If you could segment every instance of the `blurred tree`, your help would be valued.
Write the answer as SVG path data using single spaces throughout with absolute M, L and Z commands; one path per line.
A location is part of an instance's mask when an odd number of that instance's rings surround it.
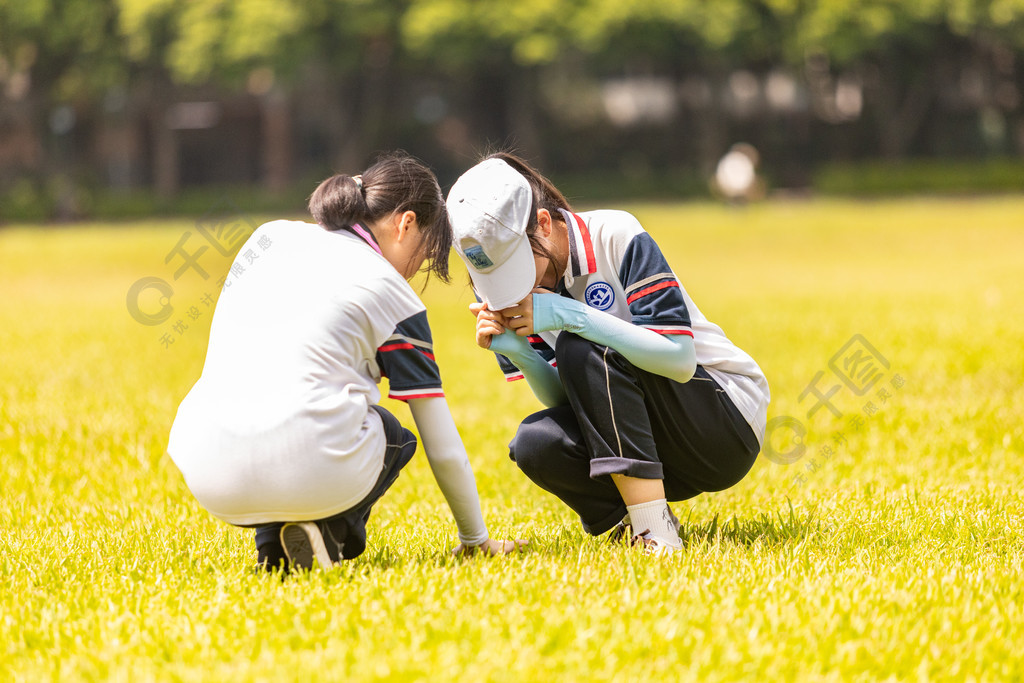
M 116 31 L 116 8 L 113 0 L 0 0 L 0 83 L 2 87 L 3 114 L 22 153 L 18 155 L 25 166 L 21 173 L 33 178 L 41 202 L 46 192 L 42 186 L 47 178 L 57 186 L 52 198 L 58 216 L 73 216 L 79 211 L 71 169 L 75 164 L 74 146 L 70 142 L 88 121 L 91 103 L 110 88 L 125 83 L 128 67 Z
M 555 61 L 573 41 L 572 28 L 576 11 L 586 0 L 568 0 L 558 3 L 542 0 L 523 0 L 513 3 L 490 0 L 420 0 L 411 3 L 401 22 L 401 36 L 404 44 L 414 57 L 429 59 L 463 85 L 463 106 L 476 117 L 476 129 L 484 131 L 492 143 L 509 145 L 536 162 L 543 163 L 544 151 L 542 142 L 538 88 L 538 69 Z M 500 119 L 490 120 L 488 111 L 501 111 Z
M 814 3 L 795 0 L 762 0 L 777 15 L 785 17 L 791 29 L 784 33 L 784 53 L 794 65 L 803 61 L 810 86 L 834 91 L 837 86 L 834 70 L 848 73 L 855 87 L 864 89 L 863 105 L 877 127 L 881 154 L 891 158 L 904 157 L 943 90 L 960 85 L 962 67 L 976 57 L 1024 47 L 1024 0 L 822 0 Z M 825 111 L 822 116 L 828 120 L 843 112 Z
M 724 82 L 731 71 L 743 68 L 763 73 L 783 63 L 803 74 L 818 118 L 832 124 L 858 119 L 862 111 L 871 116 L 881 152 L 890 157 L 905 156 L 944 88 L 948 88 L 964 62 L 984 54 L 999 60 L 1000 47 L 1018 51 L 1024 44 L 1024 0 L 715 0 L 664 0 L 655 3 L 632 0 L 567 0 L 555 3 L 532 0 L 511 4 L 493 0 L 422 0 L 411 5 L 402 22 L 402 35 L 413 54 L 428 56 L 467 76 L 484 72 L 507 94 L 505 129 L 515 130 L 521 146 L 540 138 L 531 131 L 530 108 L 539 101 L 535 78 L 518 88 L 515 83 L 575 53 L 585 56 L 590 67 L 611 76 L 644 72 L 682 78 L 694 74 L 714 82 Z M 698 141 L 705 167 L 727 143 L 720 103 L 711 100 L 687 122 Z M 517 64 L 510 74 L 502 65 Z
M 167 0 L 117 0 L 119 7 L 119 25 L 130 58 L 135 62 L 158 67 L 149 79 L 155 86 L 149 99 L 149 119 L 154 138 L 154 179 L 159 193 L 164 196 L 175 195 L 180 181 L 178 133 L 167 119 L 173 91 L 172 84 L 199 85 L 211 83 L 246 91 L 259 98 L 261 128 L 263 132 L 263 180 L 268 189 L 278 191 L 286 187 L 291 156 L 289 115 L 286 94 L 282 93 L 281 82 L 288 83 L 303 55 L 298 44 L 300 34 L 308 19 L 310 6 L 261 0 L 194 0 L 185 4 Z
M 365 167 L 371 153 L 387 145 L 384 141 L 386 127 L 400 110 L 398 90 L 405 67 L 401 58 L 400 23 L 410 0 L 317 0 L 308 4 L 309 16 L 301 38 L 310 81 L 324 99 L 323 124 L 328 132 L 329 162 L 335 170 L 348 171 Z
M 733 142 L 729 137 L 727 117 L 723 117 L 721 97 L 714 91 L 714 86 L 726 82 L 732 70 L 738 66 L 765 59 L 777 44 L 754 3 L 744 0 L 720 0 L 710 3 L 699 0 L 668 0 L 656 3 L 647 3 L 634 0 L 586 0 L 578 9 L 574 18 L 573 42 L 595 72 L 607 76 L 664 76 L 675 84 L 691 83 L 706 95 L 692 98 L 677 110 L 672 120 L 664 126 L 658 148 L 664 157 L 689 160 L 688 164 L 710 173 L 720 156 Z
M 281 174 L 282 160 L 292 156 L 284 147 L 290 132 L 288 102 L 295 87 L 303 87 L 317 104 L 316 111 L 299 112 L 304 119 L 312 119 L 328 131 L 324 161 L 335 167 L 350 170 L 363 167 L 371 150 L 378 148 L 381 123 L 386 120 L 398 42 L 398 24 L 408 4 L 407 0 L 312 0 L 302 3 L 283 3 L 272 0 L 194 0 L 184 4 L 171 0 L 117 0 L 121 6 L 120 24 L 133 60 L 160 60 L 172 80 L 180 85 L 214 83 L 260 96 L 263 109 L 265 183 L 277 190 L 287 181 Z
M 344 171 L 362 167 L 372 150 L 391 145 L 404 134 L 424 135 L 415 120 L 432 122 L 434 135 L 462 141 L 441 146 L 464 156 L 468 140 L 512 145 L 541 164 L 548 148 L 566 156 L 601 136 L 601 149 L 579 151 L 596 159 L 655 144 L 652 157 L 709 168 L 732 140 L 737 125 L 723 114 L 723 93 L 739 70 L 757 90 L 780 65 L 804 81 L 815 116 L 804 112 L 807 139 L 836 139 L 853 130 L 870 151 L 894 157 L 906 156 L 939 128 L 934 121 L 958 106 L 958 117 L 976 116 L 992 137 L 1017 124 L 1024 149 L 1020 60 L 1024 46 L 1024 0 L 681 0 L 520 0 L 310 0 L 300 3 L 261 0 L 0 0 L 0 123 L 29 131 L 33 142 L 12 153 L 42 176 L 52 176 L 67 165 L 74 138 L 120 91 L 133 109 L 146 109 L 154 146 L 154 180 L 165 193 L 174 194 L 178 181 L 176 132 L 165 121 L 171 98 L 230 90 L 249 93 L 260 110 L 265 185 L 278 190 L 288 182 L 293 132 L 298 130 L 303 156 Z M 612 79 L 657 79 L 676 94 L 696 83 L 672 121 L 628 136 L 596 113 L 581 126 L 581 138 L 564 137 L 551 96 L 552 84 L 573 86 L 573 76 L 597 85 Z M 770 126 L 761 115 L 744 126 Z M 591 97 L 584 106 L 601 109 L 600 99 Z

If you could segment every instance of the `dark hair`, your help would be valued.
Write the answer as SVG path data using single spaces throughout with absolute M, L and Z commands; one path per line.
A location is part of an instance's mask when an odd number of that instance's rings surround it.
M 506 163 L 525 177 L 532 189 L 533 198 L 526 233 L 534 253 L 548 258 L 552 257 L 551 253 L 541 244 L 536 236 L 536 231 L 538 226 L 537 213 L 538 209 L 547 209 L 555 220 L 564 221 L 558 209 L 571 210 L 570 204 L 561 192 L 555 187 L 553 183 L 521 158 L 511 152 L 498 152 L 487 155 L 486 159 L 500 159 Z
M 434 173 L 420 161 L 403 152 L 394 152 L 380 157 L 375 163 L 363 172 L 359 178 L 343 174 L 335 175 L 323 181 L 310 196 L 308 206 L 313 219 L 325 229 L 332 231 L 349 228 L 357 222 L 369 230 L 370 224 L 397 213 L 412 211 L 416 214 L 417 224 L 422 235 L 421 252 L 429 262 L 428 271 L 444 282 L 449 282 L 448 260 L 451 248 L 452 234 L 442 192 Z

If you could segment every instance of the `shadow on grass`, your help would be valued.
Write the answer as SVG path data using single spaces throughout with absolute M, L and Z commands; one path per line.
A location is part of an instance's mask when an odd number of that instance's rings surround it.
M 364 553 L 354 559 L 342 561 L 325 569 L 316 566 L 311 570 L 297 568 L 279 567 L 269 571 L 259 566 L 252 566 L 252 572 L 259 576 L 283 581 L 288 579 L 315 580 L 343 583 L 370 580 L 378 581 L 389 572 L 420 572 L 426 569 L 456 568 L 478 562 L 487 562 L 495 559 L 476 554 L 469 556 L 454 556 L 451 549 L 429 547 L 418 549 L 406 554 L 387 545 L 375 545 L 371 542 Z M 525 550 L 524 555 L 534 551 Z
M 762 513 L 750 519 L 741 519 L 734 516 L 723 522 L 717 514 L 707 523 L 694 523 L 688 518 L 681 522 L 679 532 L 684 544 L 727 542 L 747 546 L 756 544 L 775 546 L 806 539 L 811 536 L 819 535 L 822 531 L 822 523 L 815 518 L 815 511 L 811 510 L 800 516 L 790 503 L 788 512 Z
M 688 518 L 681 522 L 679 533 L 685 545 L 713 545 L 726 543 L 742 546 L 778 547 L 822 535 L 826 529 L 813 510 L 798 513 L 790 504 L 788 511 L 763 512 L 751 518 L 732 517 L 722 522 L 718 514 L 706 522 L 695 522 Z M 330 582 L 345 583 L 355 581 L 380 580 L 381 574 L 396 571 L 422 571 L 426 569 L 454 569 L 478 562 L 501 561 L 496 558 L 454 557 L 450 551 L 436 545 L 421 547 L 407 554 L 393 547 L 371 543 L 362 556 L 329 569 L 326 573 L 290 572 L 267 574 L 279 580 L 305 575 L 314 581 L 317 575 Z M 542 539 L 535 539 L 521 556 L 578 558 L 589 557 L 596 547 L 615 548 L 604 536 L 587 541 L 587 536 L 571 524 L 553 530 Z

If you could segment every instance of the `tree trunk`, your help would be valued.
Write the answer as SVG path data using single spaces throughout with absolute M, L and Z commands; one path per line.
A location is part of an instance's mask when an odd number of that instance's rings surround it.
M 356 110 L 356 94 L 358 90 L 358 77 L 349 77 L 332 86 L 327 86 L 330 93 L 328 97 L 328 110 L 326 118 L 330 148 L 330 159 L 334 171 L 351 174 L 360 172 L 365 157 L 362 133 L 358 128 Z
M 358 112 L 360 152 L 358 169 L 367 163 L 368 150 L 392 146 L 384 139 L 391 133 L 384 128 L 384 122 L 396 115 L 405 116 L 406 112 L 389 112 L 390 90 L 392 81 L 395 46 L 389 37 L 380 37 L 373 40 L 367 45 L 365 63 L 360 72 Z
M 936 99 L 939 76 L 944 65 L 942 55 L 943 50 L 953 51 L 953 45 L 941 44 L 922 63 L 897 55 L 877 65 L 875 86 L 872 91 L 874 117 L 879 137 L 879 152 L 884 159 L 898 160 L 906 157 Z
M 158 196 L 162 199 L 171 199 L 177 196 L 180 190 L 180 152 L 176 132 L 168 125 L 166 108 L 159 106 L 151 113 L 154 149 L 153 158 L 153 169 L 154 185 Z
M 913 82 L 901 97 L 895 83 L 883 85 L 881 89 L 884 93 L 879 106 L 880 150 L 883 157 L 890 160 L 897 160 L 905 157 L 933 102 L 934 90 L 930 73 L 922 73 Z
M 514 147 L 527 159 L 542 169 L 545 165 L 545 153 L 538 118 L 538 102 L 539 98 L 536 68 L 513 68 L 508 79 L 508 94 L 506 100 L 506 113 L 508 130 L 511 134 Z
M 706 178 L 710 178 L 723 154 L 728 150 L 733 141 L 729 140 L 727 116 L 721 101 L 713 95 L 725 80 L 725 74 L 716 69 L 709 71 L 709 77 L 711 93 L 708 98 L 692 110 L 693 124 L 693 133 L 695 139 L 698 171 Z
M 279 194 L 286 190 L 290 182 L 292 158 L 291 114 L 289 101 L 285 93 L 275 89 L 261 99 L 262 160 L 263 184 L 265 189 L 272 194 Z

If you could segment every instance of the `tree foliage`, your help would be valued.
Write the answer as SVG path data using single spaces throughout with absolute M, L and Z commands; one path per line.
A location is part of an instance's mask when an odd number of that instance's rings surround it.
M 471 138 L 511 139 L 534 152 L 546 142 L 540 133 L 556 108 L 545 94 L 572 82 L 577 74 L 648 77 L 666 87 L 698 85 L 679 100 L 711 102 L 711 85 L 721 88 L 735 70 L 751 72 L 765 84 L 776 70 L 804 87 L 803 106 L 830 124 L 852 121 L 818 104 L 837 97 L 840 84 L 854 83 L 856 118 L 870 128 L 868 144 L 886 156 L 902 157 L 934 107 L 969 68 L 985 72 L 988 83 L 968 72 L 962 81 L 975 81 L 975 101 L 960 110 L 988 112 L 991 130 L 1020 127 L 1021 60 L 1024 56 L 1024 0 L 517 0 L 304 0 L 0 0 L 0 99 L 20 101 L 19 116 L 44 133 L 49 113 L 70 104 L 87 119 L 108 93 L 127 94 L 136 111 L 159 123 L 162 104 L 151 93 L 172 93 L 166 84 L 218 86 L 277 96 L 292 86 L 317 93 L 316 105 L 303 112 L 302 125 L 324 131 L 308 138 L 309 148 L 330 148 L 332 166 L 351 168 L 381 141 L 446 123 L 437 140 L 446 150 L 465 149 Z M 700 154 L 705 160 L 717 154 L 727 133 L 712 105 L 701 104 L 702 127 L 692 137 L 703 140 Z M 591 79 L 570 95 L 588 97 L 594 111 L 600 110 L 600 92 Z M 445 100 L 415 114 L 417 98 Z M 478 107 L 453 118 L 447 113 L 459 108 Z M 694 150 L 672 150 L 675 159 Z
M 117 34 L 117 7 L 112 0 L 0 0 L 0 73 L 9 83 L 11 78 L 24 79 L 28 95 L 69 100 L 104 89 L 122 80 L 129 65 Z
M 65 98 L 124 78 L 131 69 L 143 66 L 164 68 L 177 82 L 238 81 L 253 68 L 269 67 L 286 76 L 311 55 L 328 55 L 337 68 L 358 69 L 367 43 L 385 38 L 396 50 L 450 69 L 473 69 L 493 59 L 508 59 L 521 66 L 548 65 L 571 53 L 621 59 L 687 59 L 678 50 L 683 44 L 699 55 L 739 64 L 772 58 L 799 64 L 810 51 L 827 55 L 835 64 L 850 64 L 895 42 L 923 46 L 939 32 L 1006 45 L 1016 51 L 1024 47 L 1024 0 L 700 0 L 560 0 L 521 0 L 513 4 L 500 0 L 311 0 L 301 3 L 253 0 L 0 0 L 0 58 L 7 73 L 29 65 L 42 77 L 36 80 Z

